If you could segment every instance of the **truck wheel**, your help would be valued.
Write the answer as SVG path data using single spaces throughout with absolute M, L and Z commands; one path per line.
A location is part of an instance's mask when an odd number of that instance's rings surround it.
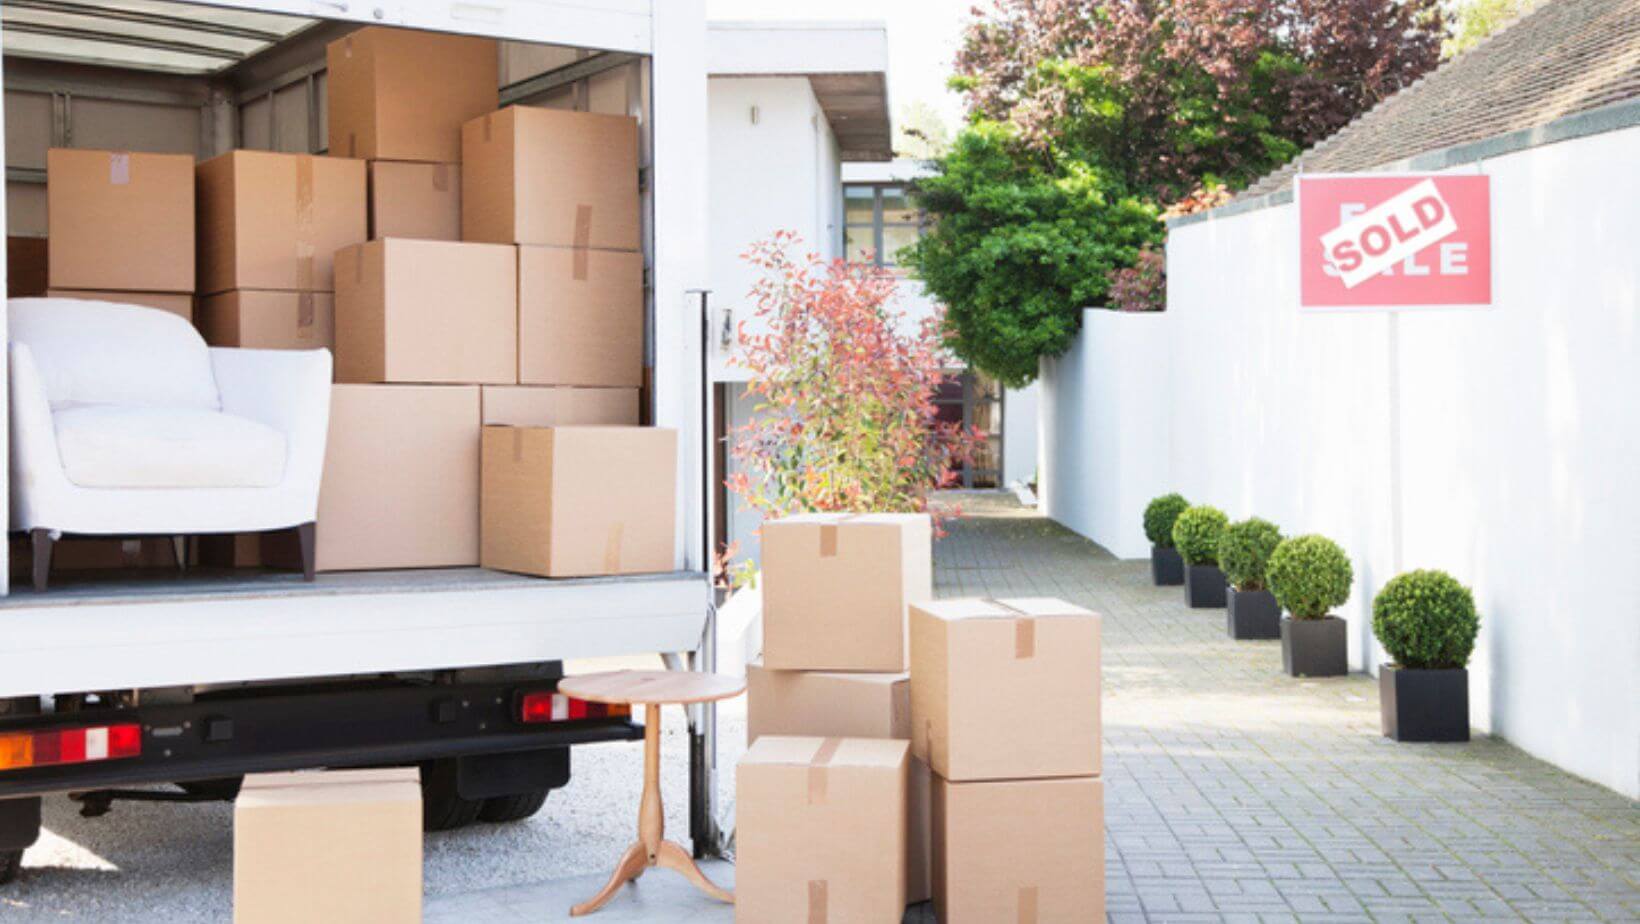
M 484 804 L 483 800 L 464 799 L 457 791 L 457 761 L 453 759 L 440 759 L 423 763 L 421 768 L 424 817 L 424 830 L 429 832 L 451 830 L 471 825 L 477 818 Z
M 0 851 L 0 885 L 15 881 L 21 870 L 23 850 L 11 850 L 9 851 Z
M 516 795 L 492 797 L 484 800 L 478 816 L 479 820 L 492 823 L 510 823 L 524 820 L 536 814 L 543 806 L 551 790 L 542 790 Z

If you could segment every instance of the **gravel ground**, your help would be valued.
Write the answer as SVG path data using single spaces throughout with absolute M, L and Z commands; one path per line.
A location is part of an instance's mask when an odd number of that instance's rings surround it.
M 25 854 L 21 880 L 0 890 L 0 919 L 9 924 L 42 921 L 220 923 L 232 917 L 232 807 L 225 803 L 187 804 L 116 803 L 109 815 L 86 820 L 65 796 L 46 800 L 41 840 Z M 509 825 L 481 825 L 426 837 L 425 890 L 433 897 L 605 872 L 634 837 L 642 767 L 642 742 L 620 742 L 579 748 L 574 751 L 571 781 L 533 819 Z M 663 709 L 663 791 L 669 837 L 687 843 L 688 737 L 682 709 Z M 735 700 L 720 707 L 720 787 L 725 808 L 733 798 L 733 765 L 744 747 L 744 700 Z

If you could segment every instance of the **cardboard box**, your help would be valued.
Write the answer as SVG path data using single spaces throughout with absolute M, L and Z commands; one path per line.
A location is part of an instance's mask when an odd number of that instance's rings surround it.
M 370 159 L 453 163 L 461 159 L 461 128 L 465 121 L 499 108 L 499 44 L 492 39 L 395 28 L 367 27 L 329 44 L 326 51 L 329 150 L 338 155 Z
M 174 572 L 177 568 L 176 551 L 169 537 L 155 536 L 135 538 L 68 536 L 53 544 L 51 573 L 163 569 Z M 25 535 L 9 537 L 8 545 L 10 566 L 9 570 L 13 583 L 25 583 L 30 579 L 32 564 L 32 541 Z
M 932 598 L 931 520 L 924 514 L 808 514 L 764 522 L 762 527 L 764 664 L 772 669 L 902 671 L 907 667 L 906 605 Z
M 403 239 L 391 239 L 354 245 L 336 253 L 339 269 L 336 297 L 336 378 L 337 382 L 475 383 L 517 383 L 517 293 L 515 248 L 495 245 Z
M 393 237 L 461 241 L 460 208 L 460 168 L 457 164 L 396 161 L 374 161 L 369 164 L 370 239 L 381 239 Z
M 263 551 L 264 533 L 251 532 L 246 533 L 211 534 L 198 536 L 197 543 L 199 564 L 206 567 L 236 569 L 261 567 L 264 563 Z
M 170 312 L 192 322 L 195 296 L 187 293 L 95 291 L 68 290 L 52 288 L 43 293 L 49 297 L 94 300 L 149 307 Z
M 905 911 L 905 804 L 909 755 L 904 741 L 875 739 L 770 736 L 758 738 L 739 761 L 736 773 L 736 921 L 763 924 L 828 922 L 899 922 Z
M 50 239 L 48 283 L 53 288 L 118 291 L 192 292 L 195 284 L 195 213 L 194 160 L 193 156 L 53 148 L 47 152 L 47 208 Z
M 345 921 L 355 924 L 410 924 L 421 920 L 422 882 L 422 804 L 418 770 L 414 768 L 254 774 L 246 776 L 234 806 L 234 921 L 238 924 L 302 924 Z
M 902 673 L 867 673 L 775 671 L 754 663 L 747 665 L 747 739 L 750 744 L 765 735 L 794 736 L 909 739 L 911 727 L 909 674 Z M 910 758 L 907 809 L 906 903 L 911 904 L 931 899 L 929 806 L 931 774 L 923 760 Z
M 196 168 L 199 209 L 199 293 L 203 295 L 238 289 L 333 291 L 333 253 L 342 248 L 367 239 L 366 177 L 364 161 L 358 160 L 238 149 L 203 162 Z
M 1100 616 L 1083 608 L 1051 597 L 987 600 L 968 598 L 925 602 L 911 605 L 913 751 L 939 775 L 952 781 L 1082 776 L 1099 774 L 1101 768 L 1100 679 Z
M 231 290 L 202 298 L 199 304 L 198 326 L 207 343 L 214 346 L 266 349 L 303 349 L 332 348 L 335 342 L 334 317 L 334 298 L 330 293 L 256 290 Z
M 330 421 L 317 524 L 317 566 L 320 571 L 475 566 L 479 558 L 479 389 L 475 386 L 335 385 L 332 390 Z
M 540 428 L 486 426 L 483 435 L 482 470 L 482 565 L 487 568 L 553 577 L 661 572 L 674 570 L 677 434 L 671 429 L 605 426 Z
M 631 388 L 597 388 L 487 385 L 482 388 L 482 422 L 486 425 L 541 427 L 596 425 L 638 426 L 639 422 L 638 391 Z
M 43 237 L 7 236 L 6 271 L 7 298 L 43 296 L 48 288 L 48 239 Z
M 638 126 L 632 117 L 521 106 L 513 106 L 475 118 L 462 126 L 462 235 L 464 240 L 636 251 L 641 246 L 638 177 Z
M 1103 781 L 1095 777 L 955 783 L 936 777 L 933 788 L 934 915 L 943 924 L 993 924 L 999 922 L 1105 921 L 1104 800 Z
M 521 245 L 518 249 L 519 312 L 518 317 L 519 381 L 528 384 L 634 387 L 642 385 L 644 324 L 643 259 L 640 253 Z

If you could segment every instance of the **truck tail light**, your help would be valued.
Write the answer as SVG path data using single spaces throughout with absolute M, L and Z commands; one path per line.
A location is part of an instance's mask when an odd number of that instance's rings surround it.
M 83 763 L 137 757 L 141 755 L 141 732 L 138 724 L 120 724 L 116 725 L 12 732 L 0 732 L 0 771 Z
M 587 719 L 620 717 L 630 715 L 630 707 L 625 705 L 611 705 L 587 702 L 550 691 L 527 692 L 518 698 L 518 719 L 521 723 L 530 724 Z

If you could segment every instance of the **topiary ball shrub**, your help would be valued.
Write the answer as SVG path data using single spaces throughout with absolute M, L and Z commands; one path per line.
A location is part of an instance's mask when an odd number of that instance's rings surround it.
M 1204 505 L 1190 507 L 1178 515 L 1174 523 L 1172 534 L 1173 541 L 1186 563 L 1194 565 L 1216 564 L 1220 538 L 1228 522 L 1227 516 L 1216 508 Z
M 1187 500 L 1179 493 L 1170 493 L 1154 498 L 1146 507 L 1143 518 L 1145 534 L 1153 545 L 1168 548 L 1173 547 L 1173 525 L 1178 516 L 1190 506 Z
M 1285 540 L 1279 543 L 1271 555 L 1267 570 L 1268 583 L 1279 604 L 1296 619 L 1320 619 L 1348 599 L 1354 573 L 1349 558 L 1337 544 L 1323 536 L 1312 534 Z
M 1478 630 L 1479 621 L 1471 591 L 1445 572 L 1434 570 L 1416 570 L 1394 577 L 1380 590 L 1373 603 L 1373 630 L 1381 644 L 1400 667 L 1412 669 L 1452 669 L 1465 667 L 1471 655 Z
M 1228 525 L 1222 534 L 1218 549 L 1218 563 L 1230 582 L 1238 591 L 1251 592 L 1265 589 L 1268 560 L 1283 538 L 1278 526 L 1268 521 L 1255 517 Z

